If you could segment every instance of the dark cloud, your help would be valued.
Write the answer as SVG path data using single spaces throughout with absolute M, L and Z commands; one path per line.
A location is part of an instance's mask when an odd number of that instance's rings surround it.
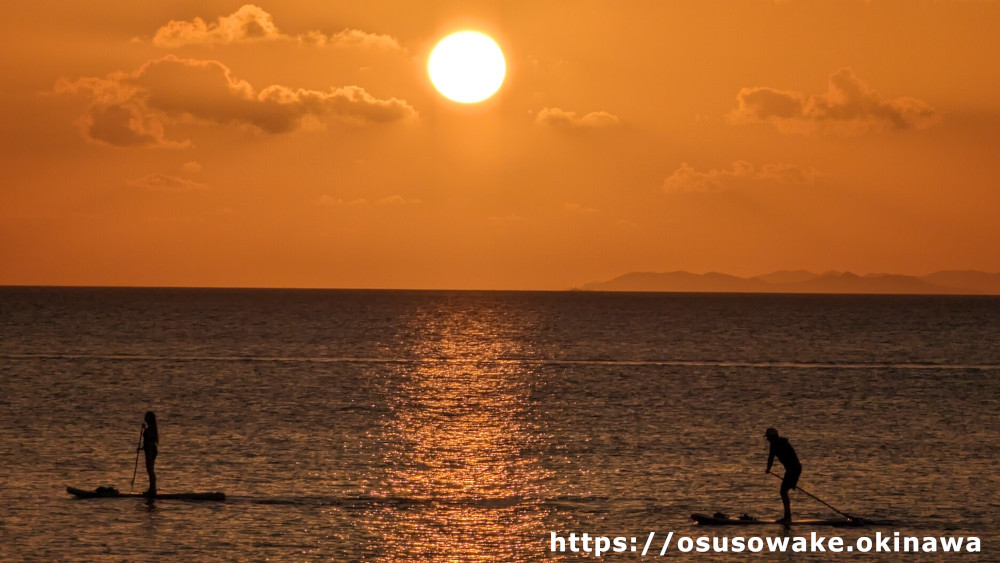
M 182 148 L 190 145 L 188 141 L 177 142 L 166 139 L 162 120 L 158 116 L 147 113 L 139 104 L 131 103 L 111 105 L 94 105 L 81 121 L 86 136 L 90 139 L 112 145 L 127 147 L 144 147 L 157 146 L 165 148 Z
M 923 101 L 910 97 L 882 98 L 848 68 L 837 71 L 830 77 L 828 91 L 823 94 L 811 95 L 765 87 L 743 88 L 737 95 L 737 108 L 729 115 L 732 123 L 770 123 L 783 132 L 797 133 L 830 132 L 853 134 L 882 130 L 899 131 L 926 128 L 939 120 L 936 110 Z
M 184 119 L 227 125 L 249 126 L 268 134 L 286 133 L 298 129 L 305 117 L 328 118 L 363 125 L 409 120 L 416 117 L 416 111 L 404 99 L 376 99 L 359 86 L 348 86 L 321 91 L 291 88 L 274 84 L 257 92 L 248 82 L 233 76 L 228 68 L 218 61 L 183 59 L 170 55 L 160 59 L 149 61 L 132 73 L 114 73 L 104 78 L 86 77 L 75 81 L 61 80 L 56 85 L 56 92 L 83 94 L 90 97 L 92 104 L 83 120 L 85 135 L 91 140 L 116 146 L 178 147 L 188 144 L 165 138 L 165 125 Z

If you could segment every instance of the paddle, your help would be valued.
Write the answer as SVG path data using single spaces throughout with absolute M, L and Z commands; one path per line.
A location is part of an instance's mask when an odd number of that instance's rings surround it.
M 146 427 L 146 423 L 142 423 L 140 431 L 139 440 L 137 444 L 135 465 L 132 479 L 130 487 L 130 494 L 134 488 L 134 482 L 136 477 L 139 455 L 142 445 L 142 441 L 143 433 Z
M 865 524 L 866 520 L 862 518 L 850 515 L 841 511 L 819 498 L 798 486 L 796 486 L 796 490 L 803 493 L 826 506 L 852 522 L 856 522 L 858 524 Z M 773 473 L 768 473 L 771 475 L 779 479 L 783 479 L 783 477 Z

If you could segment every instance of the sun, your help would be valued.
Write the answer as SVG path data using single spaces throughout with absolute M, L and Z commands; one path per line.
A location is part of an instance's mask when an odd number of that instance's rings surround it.
M 482 101 L 493 95 L 500 87 L 505 77 L 506 67 L 503 53 L 495 41 L 487 35 L 474 31 L 460 31 L 447 36 L 439 42 L 431 52 L 427 67 L 431 82 L 440 93 L 449 99 L 460 103 L 469 104 Z

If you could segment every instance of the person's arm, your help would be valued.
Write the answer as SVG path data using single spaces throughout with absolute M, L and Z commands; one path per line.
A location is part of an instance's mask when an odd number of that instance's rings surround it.
M 766 473 L 770 473 L 773 463 L 775 455 L 773 444 L 769 451 L 768 461 L 767 462 Z

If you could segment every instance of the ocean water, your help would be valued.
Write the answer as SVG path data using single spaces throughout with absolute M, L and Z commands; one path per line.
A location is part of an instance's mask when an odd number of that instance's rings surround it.
M 221 290 L 0 288 L 0 560 L 389 560 L 524 561 L 580 557 L 549 552 L 550 532 L 632 537 L 656 534 L 736 536 L 747 529 L 708 529 L 691 525 L 693 512 L 781 516 L 777 479 L 764 474 L 767 452 L 762 430 L 773 425 L 792 441 L 805 468 L 799 485 L 845 513 L 899 521 L 887 531 L 919 536 L 981 536 L 981 559 L 1000 559 L 1000 298 L 985 297 Z M 139 427 L 146 409 L 157 412 L 161 440 L 157 469 L 160 492 L 226 491 L 226 503 L 70 498 L 64 487 L 130 489 Z M 834 512 L 800 493 L 792 492 L 795 518 L 837 516 Z M 872 531 L 824 529 L 849 541 Z M 673 559 L 721 559 L 719 555 L 682 554 L 673 549 Z M 141 459 L 134 490 L 147 487 Z M 754 533 L 781 535 L 781 528 L 759 528 Z M 630 551 L 613 559 L 638 559 Z

